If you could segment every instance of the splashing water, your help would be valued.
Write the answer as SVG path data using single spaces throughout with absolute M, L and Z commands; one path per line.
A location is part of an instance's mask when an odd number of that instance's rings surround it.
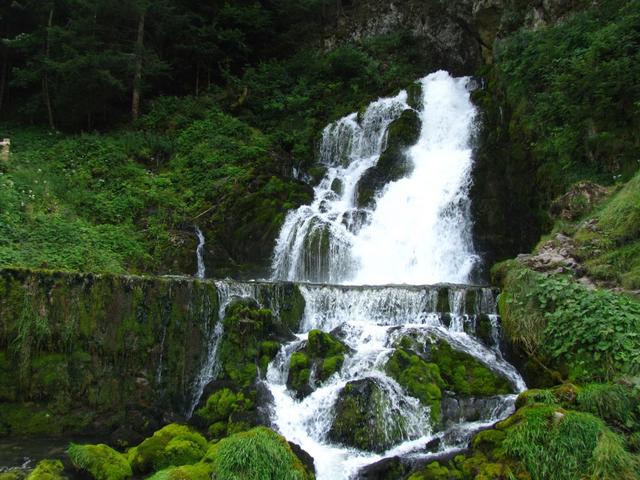
M 442 70 L 420 80 L 422 99 L 420 111 L 421 129 L 418 142 L 404 153 L 413 168 L 408 176 L 387 184 L 377 195 L 371 208 L 358 207 L 357 188 L 366 171 L 375 166 L 386 147 L 388 127 L 409 107 L 407 92 L 373 102 L 363 113 L 349 115 L 324 128 L 318 159 L 327 172 L 314 191 L 314 201 L 288 214 L 274 248 L 271 282 L 217 282 L 221 319 L 230 300 L 237 296 L 250 297 L 279 316 L 281 280 L 301 282 L 297 287 L 305 301 L 304 317 L 295 339 L 284 344 L 272 362 L 263 381 L 273 396 L 272 422 L 275 429 L 313 456 L 318 480 L 351 479 L 363 467 L 388 456 L 422 457 L 435 453 L 426 447 L 431 440 L 440 439 L 439 453 L 463 448 L 475 432 L 507 416 L 513 409 L 515 394 L 483 397 L 474 407 L 481 417 L 469 422 L 462 407 L 457 417 L 439 431 L 430 425 L 430 411 L 385 373 L 385 366 L 397 343 L 405 334 L 421 342 L 445 341 L 453 348 L 468 354 L 510 383 L 514 393 L 527 388 L 515 368 L 502 358 L 499 348 L 500 334 L 494 289 L 466 286 L 479 259 L 474 250 L 471 235 L 469 188 L 473 159 L 470 145 L 477 113 L 470 100 L 470 78 L 453 78 Z M 349 382 L 369 379 L 384 395 L 382 433 L 394 431 L 393 446 L 384 453 L 374 453 L 330 442 L 329 435 L 339 394 Z M 350 349 L 341 368 L 301 401 L 286 386 L 291 355 L 304 345 L 312 328 L 334 333 Z M 193 387 L 192 413 L 207 382 L 217 376 L 216 353 L 223 327 L 211 332 L 208 361 Z M 475 337 L 479 321 L 490 321 L 490 335 Z M 455 399 L 460 406 L 474 399 Z M 427 285 L 445 281 L 458 285 Z
M 204 280 L 206 271 L 205 270 L 204 257 L 203 259 L 204 252 L 205 238 L 203 233 L 197 225 L 195 229 L 198 240 L 198 244 L 196 250 L 197 270 L 196 277 Z
M 407 334 L 423 342 L 441 340 L 471 356 L 510 382 L 515 393 L 527 388 L 515 368 L 502 358 L 495 294 L 492 289 L 453 285 L 426 287 L 421 285 L 438 282 L 467 283 L 479 261 L 472 244 L 469 191 L 473 163 L 471 143 L 477 113 L 470 99 L 470 78 L 454 78 L 441 70 L 422 79 L 421 128 L 418 142 L 404 153 L 413 168 L 407 177 L 388 183 L 377 196 L 371 208 L 357 207 L 357 185 L 367 170 L 375 166 L 385 148 L 388 128 L 409 107 L 406 93 L 373 102 L 361 117 L 354 113 L 324 128 L 318 161 L 328 169 L 315 190 L 314 202 L 288 214 L 275 246 L 272 267 L 272 279 L 325 283 L 298 285 L 305 300 L 305 315 L 297 339 L 284 345 L 267 372 L 266 384 L 274 397 L 273 425 L 288 439 L 299 444 L 314 457 L 318 479 L 349 479 L 362 467 L 389 456 L 422 456 L 434 453 L 423 450 L 429 441 L 439 437 L 442 451 L 463 448 L 474 433 L 511 413 L 516 395 L 502 395 L 481 399 L 475 406 L 482 411 L 480 420 L 469 422 L 462 416 L 444 431 L 432 432 L 428 410 L 384 373 L 384 365 L 394 350 L 394 343 Z M 328 438 L 339 393 L 348 382 L 364 379 L 375 381 L 388 397 L 387 419 L 400 410 L 404 419 L 399 443 L 381 455 L 331 443 Z M 335 333 L 351 349 L 341 369 L 301 401 L 285 387 L 291 355 L 303 345 L 309 331 L 315 328 Z M 490 321 L 490 339 L 473 337 L 481 317 Z M 442 292 L 446 296 L 446 311 L 439 305 Z M 460 406 L 474 399 L 459 399 Z
M 380 99 L 369 106 L 359 122 L 357 114 L 352 114 L 324 128 L 319 161 L 327 167 L 327 173 L 315 190 L 314 202 L 288 214 L 275 246 L 271 278 L 281 280 L 361 284 L 387 284 L 391 283 L 422 284 L 441 282 L 465 283 L 479 259 L 473 249 L 468 195 L 472 162 L 471 139 L 477 112 L 470 100 L 469 77 L 454 79 L 447 72 L 439 71 L 420 80 L 422 88 L 421 130 L 418 142 L 405 153 L 413 168 L 412 173 L 405 178 L 389 183 L 379 195 L 372 210 L 357 207 L 356 188 L 366 171 L 375 165 L 385 147 L 388 126 L 409 108 L 405 91 L 392 98 Z

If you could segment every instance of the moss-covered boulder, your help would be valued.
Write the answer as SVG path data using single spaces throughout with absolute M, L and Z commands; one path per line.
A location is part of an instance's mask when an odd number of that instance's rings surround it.
M 404 418 L 399 410 L 393 409 L 387 393 L 383 387 L 373 378 L 367 378 L 347 383 L 339 394 L 335 405 L 334 418 L 328 436 L 331 441 L 363 450 L 378 452 L 383 452 L 400 441 L 403 437 L 405 429 Z
M 131 466 L 136 473 L 146 473 L 160 470 L 169 466 L 185 465 L 195 463 L 203 457 L 207 448 L 207 441 L 203 436 L 185 425 L 175 424 L 169 424 L 156 432 L 137 446 L 130 449 L 127 454 Z
M 67 450 L 67 454 L 72 463 L 75 468 L 87 474 L 92 478 L 96 480 L 122 480 L 131 477 L 133 473 L 129 462 L 126 455 L 120 453 L 105 444 L 87 445 L 71 444 Z
M 447 384 L 446 388 L 460 395 L 473 396 L 486 396 L 512 393 L 513 389 L 509 381 L 491 370 L 466 352 L 456 350 L 444 340 L 440 340 L 430 346 L 428 356 L 430 361 L 438 365 L 443 379 Z
M 385 365 L 386 372 L 393 378 L 412 396 L 416 397 L 424 404 L 430 407 L 431 416 L 434 422 L 438 422 L 440 418 L 442 391 L 446 384 L 440 374 L 440 370 L 437 364 L 433 363 L 428 363 L 416 354 L 400 348 L 395 350 Z
M 316 329 L 309 332 L 308 339 L 303 348 L 291 355 L 287 383 L 288 389 L 295 391 L 298 398 L 303 398 L 312 392 L 316 385 L 326 381 L 330 376 L 339 371 L 343 364 L 345 355 L 349 348 L 332 335 Z
M 216 391 L 208 397 L 203 407 L 197 410 L 196 414 L 208 427 L 209 436 L 214 439 L 223 438 L 229 434 L 248 429 L 254 426 L 254 420 L 251 416 L 254 403 L 252 392 L 235 391 L 229 388 L 225 387 Z
M 260 371 L 266 371 L 268 364 L 278 352 L 280 342 L 283 333 L 281 327 L 274 318 L 270 310 L 260 308 L 252 301 L 245 299 L 241 299 L 228 305 L 223 323 L 224 333 L 218 350 L 219 362 L 222 368 L 219 378 L 233 381 L 239 388 L 246 388 L 254 383 Z
M 393 378 L 412 396 L 417 398 L 430 409 L 433 424 L 437 425 L 446 419 L 442 418 L 442 409 L 443 392 L 447 391 L 452 395 L 470 400 L 463 405 L 458 402 L 454 405 L 450 401 L 445 413 L 457 416 L 463 406 L 468 412 L 481 411 L 492 402 L 479 400 L 475 402 L 474 397 L 491 397 L 512 392 L 513 388 L 508 380 L 497 374 L 467 353 L 456 350 L 445 340 L 437 337 L 425 338 L 408 334 L 399 339 L 395 344 L 396 348 L 385 365 L 385 371 Z
M 59 460 L 51 460 L 45 459 L 38 462 L 35 468 L 27 475 L 27 480 L 63 480 L 68 477 L 63 473 L 64 469 L 63 463 Z
M 412 166 L 404 153 L 408 148 L 416 143 L 420 135 L 421 121 L 416 111 L 409 109 L 403 112 L 389 127 L 386 147 L 375 165 L 364 173 L 357 185 L 357 202 L 360 207 L 370 206 L 377 195 L 387 183 L 400 179 L 412 171 Z

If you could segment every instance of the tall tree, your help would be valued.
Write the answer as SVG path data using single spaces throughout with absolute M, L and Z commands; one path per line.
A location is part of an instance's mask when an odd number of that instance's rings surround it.
M 142 82 L 143 64 L 144 44 L 145 21 L 147 10 L 147 5 L 142 5 L 140 10 L 137 31 L 135 47 L 135 61 L 131 110 L 132 120 L 135 121 L 138 119 L 140 111 L 140 101 Z

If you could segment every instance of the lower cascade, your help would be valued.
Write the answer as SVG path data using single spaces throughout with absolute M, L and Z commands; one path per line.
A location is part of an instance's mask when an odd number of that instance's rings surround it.
M 411 96 L 407 91 L 372 103 L 364 112 L 345 117 L 325 128 L 318 160 L 327 172 L 315 189 L 314 202 L 288 214 L 275 247 L 271 282 L 217 282 L 221 317 L 234 298 L 250 298 L 279 317 L 279 291 L 292 280 L 304 300 L 304 309 L 297 333 L 280 348 L 259 381 L 270 393 L 269 410 L 272 427 L 313 457 L 318 480 L 352 479 L 365 467 L 390 456 L 412 461 L 465 447 L 474 433 L 512 413 L 516 394 L 526 388 L 522 377 L 501 355 L 499 318 L 496 313 L 496 290 L 469 285 L 480 260 L 472 245 L 468 193 L 472 163 L 471 142 L 477 113 L 470 100 L 471 80 L 439 71 L 418 81 Z M 188 413 L 192 414 L 206 384 L 217 376 L 215 357 L 222 330 L 217 328 L 210 337 L 208 362 L 193 389 L 193 400 Z

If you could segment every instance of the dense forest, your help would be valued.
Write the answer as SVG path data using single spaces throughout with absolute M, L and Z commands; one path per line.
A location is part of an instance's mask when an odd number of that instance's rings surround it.
M 9 139 L 0 155 L 0 480 L 32 480 L 152 478 L 156 480 L 322 479 L 503 480 L 640 480 L 640 38 L 639 0 L 235 0 L 8 0 L 0 3 L 0 140 Z M 436 167 L 424 171 L 418 162 L 433 158 Z M 376 243 L 371 232 L 397 241 Z M 368 257 L 349 256 L 358 246 Z M 381 279 L 362 271 L 390 273 Z

